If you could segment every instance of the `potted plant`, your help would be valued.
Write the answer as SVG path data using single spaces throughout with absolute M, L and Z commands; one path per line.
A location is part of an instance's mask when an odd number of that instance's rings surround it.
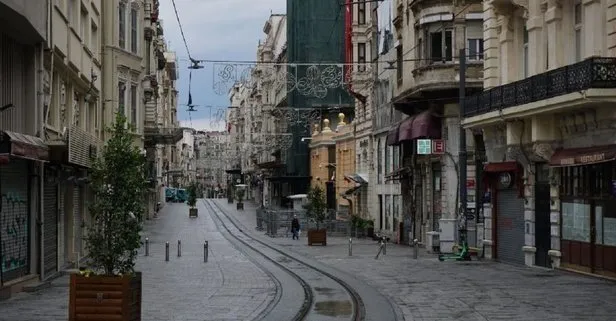
M 190 218 L 194 218 L 198 217 L 198 209 L 196 208 L 197 192 L 197 187 L 195 182 L 191 183 L 187 190 L 187 204 L 190 208 L 189 209 L 189 216 Z
M 245 193 L 244 188 L 240 187 L 238 187 L 237 186 L 236 191 L 237 206 L 236 205 L 237 210 L 243 210 L 244 208 L 243 200 L 244 194 Z
M 111 137 L 103 148 L 98 158 L 94 159 L 90 174 L 90 187 L 94 195 L 93 201 L 89 206 L 93 224 L 88 229 L 84 238 L 88 257 L 88 269 L 78 274 L 72 274 L 70 280 L 69 321 L 89 319 L 94 320 L 141 320 L 141 302 L 142 284 L 141 273 L 134 270 L 138 250 L 141 246 L 142 215 L 145 211 L 145 205 L 142 197 L 146 189 L 145 160 L 139 148 L 133 145 L 134 138 L 124 116 L 119 112 L 111 129 Z
M 326 233 L 326 229 L 321 229 L 321 225 L 325 219 L 326 215 L 326 209 L 327 205 L 325 195 L 323 189 L 318 185 L 310 188 L 307 197 L 308 202 L 304 207 L 306 210 L 306 216 L 312 221 L 316 223 L 316 229 L 308 229 L 307 231 L 308 245 L 310 246 L 315 243 L 327 246 Z

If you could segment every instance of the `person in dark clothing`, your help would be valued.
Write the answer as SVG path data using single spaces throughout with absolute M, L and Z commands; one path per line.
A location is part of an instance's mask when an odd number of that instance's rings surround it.
M 295 240 L 296 238 L 298 241 L 299 237 L 299 233 L 300 227 L 299 221 L 296 214 L 294 217 L 291 223 L 292 238 Z

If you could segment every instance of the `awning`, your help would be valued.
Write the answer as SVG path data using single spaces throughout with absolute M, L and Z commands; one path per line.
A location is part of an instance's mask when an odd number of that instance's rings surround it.
M 386 141 L 387 146 L 392 146 L 401 144 L 400 143 L 398 138 L 399 136 L 399 130 L 400 124 L 395 124 L 392 129 L 388 132 L 387 136 Z
M 345 175 L 345 178 L 361 185 L 368 184 L 368 179 L 367 175 L 363 174 L 355 173 L 353 174 Z
M 616 145 L 604 145 L 602 146 L 597 146 L 585 148 L 561 149 L 556 151 L 552 156 L 550 160 L 549 165 L 553 167 L 564 167 L 585 165 L 589 165 L 612 161 L 616 159 Z
M 399 128 L 398 141 L 401 142 L 421 138 L 437 139 L 441 138 L 441 122 L 440 118 L 433 116 L 432 111 L 428 110 L 408 118 L 401 123 Z
M 340 195 L 344 197 L 347 196 L 347 197 L 353 195 L 357 193 L 362 186 L 360 185 L 361 186 L 356 186 L 348 189 L 344 192 L 340 194 Z
M 49 148 L 42 139 L 37 137 L 10 131 L 0 131 L 0 154 L 13 156 L 28 159 L 39 161 L 45 161 L 49 160 Z
M 509 161 L 505 162 L 489 163 L 484 166 L 484 172 L 487 173 L 491 173 L 512 172 L 516 172 L 520 170 L 519 165 L 517 162 L 513 161 Z

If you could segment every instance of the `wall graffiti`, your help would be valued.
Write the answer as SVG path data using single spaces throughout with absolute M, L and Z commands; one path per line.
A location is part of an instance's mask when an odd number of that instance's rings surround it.
M 3 281 L 7 281 L 21 276 L 27 273 L 29 268 L 28 251 L 29 247 L 28 206 L 27 197 L 21 193 L 11 192 L 1 193 L 0 224 L 1 262 L 1 269 L 3 276 Z

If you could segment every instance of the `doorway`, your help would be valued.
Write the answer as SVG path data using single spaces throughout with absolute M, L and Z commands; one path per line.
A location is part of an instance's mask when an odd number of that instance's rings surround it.
M 378 195 L 379 214 L 379 226 L 382 231 L 384 228 L 384 220 L 383 201 L 383 195 Z
M 551 248 L 550 195 L 549 170 L 547 164 L 543 163 L 536 165 L 535 202 L 535 246 L 536 250 L 535 257 L 535 265 L 543 267 L 551 267 L 551 261 L 548 253 Z

